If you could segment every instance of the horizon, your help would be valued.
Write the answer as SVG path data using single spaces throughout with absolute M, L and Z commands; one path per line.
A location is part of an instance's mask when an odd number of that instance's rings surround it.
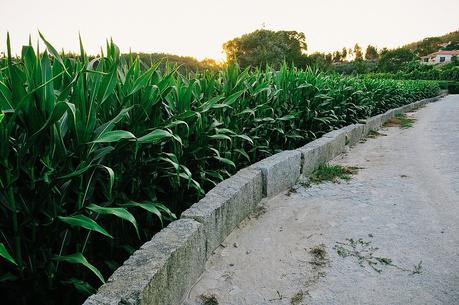
M 389 0 L 376 9 L 368 5 L 369 1 L 351 0 L 344 3 L 337 0 L 326 0 L 314 3 L 295 0 L 287 0 L 280 3 L 271 0 L 262 2 L 258 0 L 243 4 L 242 0 L 233 1 L 232 6 L 207 0 L 201 0 L 194 3 L 182 2 L 177 0 L 166 3 L 154 3 L 142 0 L 131 1 L 129 9 L 120 6 L 124 2 L 104 0 L 93 3 L 83 0 L 83 5 L 63 5 L 56 0 L 47 0 L 28 4 L 26 0 L 3 3 L 4 8 L 0 13 L 0 41 L 4 42 L 9 31 L 13 54 L 20 54 L 21 46 L 27 44 L 30 35 L 34 46 L 38 38 L 38 29 L 59 50 L 79 53 L 78 33 L 80 33 L 87 53 L 95 55 L 104 47 L 106 39 L 112 38 L 123 53 L 164 53 L 182 56 L 189 56 L 201 60 L 208 58 L 223 62 L 225 58 L 222 46 L 224 42 L 261 28 L 272 30 L 292 30 L 305 33 L 308 54 L 316 52 L 332 52 L 344 48 L 352 48 L 357 42 L 364 50 L 368 44 L 378 47 L 396 48 L 427 37 L 443 35 L 458 30 L 457 18 L 455 12 L 459 11 L 459 2 L 440 0 L 435 5 L 441 9 L 435 13 L 425 0 L 416 1 L 410 0 L 399 3 L 395 0 Z M 0 43 L 0 52 L 6 52 L 6 43 Z M 20 13 L 24 18 L 13 18 Z M 284 11 L 279 14 L 279 8 Z M 405 30 L 399 31 L 402 26 Z M 160 12 L 172 12 L 166 14 Z

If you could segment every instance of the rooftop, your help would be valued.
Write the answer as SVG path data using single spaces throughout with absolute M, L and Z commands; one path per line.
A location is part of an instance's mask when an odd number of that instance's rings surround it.
M 459 50 L 449 50 L 451 51 L 444 50 L 440 50 L 442 51 L 438 51 L 425 56 L 423 56 L 423 58 L 426 57 L 430 57 L 438 55 L 459 55 Z

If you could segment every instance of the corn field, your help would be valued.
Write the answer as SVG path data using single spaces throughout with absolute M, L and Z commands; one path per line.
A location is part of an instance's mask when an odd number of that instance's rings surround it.
M 59 52 L 42 36 L 44 51 L 30 44 L 23 47 L 20 57 L 12 57 L 8 36 L 6 57 L 0 59 L 0 290 L 4 304 L 78 304 L 94 291 L 137 248 L 214 186 L 245 166 L 282 150 L 297 148 L 329 131 L 413 101 L 437 95 L 440 87 L 434 82 L 344 77 L 311 70 L 301 70 L 284 65 L 278 71 L 271 68 L 243 70 L 234 64 L 218 71 L 203 71 L 188 75 L 179 72 L 177 67 L 158 70 L 159 63 L 148 67 L 132 56 L 122 56 L 114 42 L 108 42 L 103 55 L 90 60 L 82 47 L 78 57 L 71 57 Z

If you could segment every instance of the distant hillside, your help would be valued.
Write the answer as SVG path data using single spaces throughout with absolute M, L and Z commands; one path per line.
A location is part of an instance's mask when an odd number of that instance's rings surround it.
M 459 30 L 440 36 L 423 38 L 423 40 L 411 43 L 402 47 L 414 51 L 417 55 L 422 56 L 432 53 L 441 49 L 455 49 L 459 48 Z M 442 47 L 442 44 L 451 42 L 451 45 L 445 48 Z

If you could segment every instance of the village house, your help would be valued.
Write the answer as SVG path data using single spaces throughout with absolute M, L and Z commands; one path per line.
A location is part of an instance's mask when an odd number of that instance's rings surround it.
M 441 50 L 436 52 L 435 52 L 425 56 L 421 57 L 421 62 L 427 64 L 439 64 L 448 63 L 452 61 L 453 57 L 459 58 L 459 50 Z

